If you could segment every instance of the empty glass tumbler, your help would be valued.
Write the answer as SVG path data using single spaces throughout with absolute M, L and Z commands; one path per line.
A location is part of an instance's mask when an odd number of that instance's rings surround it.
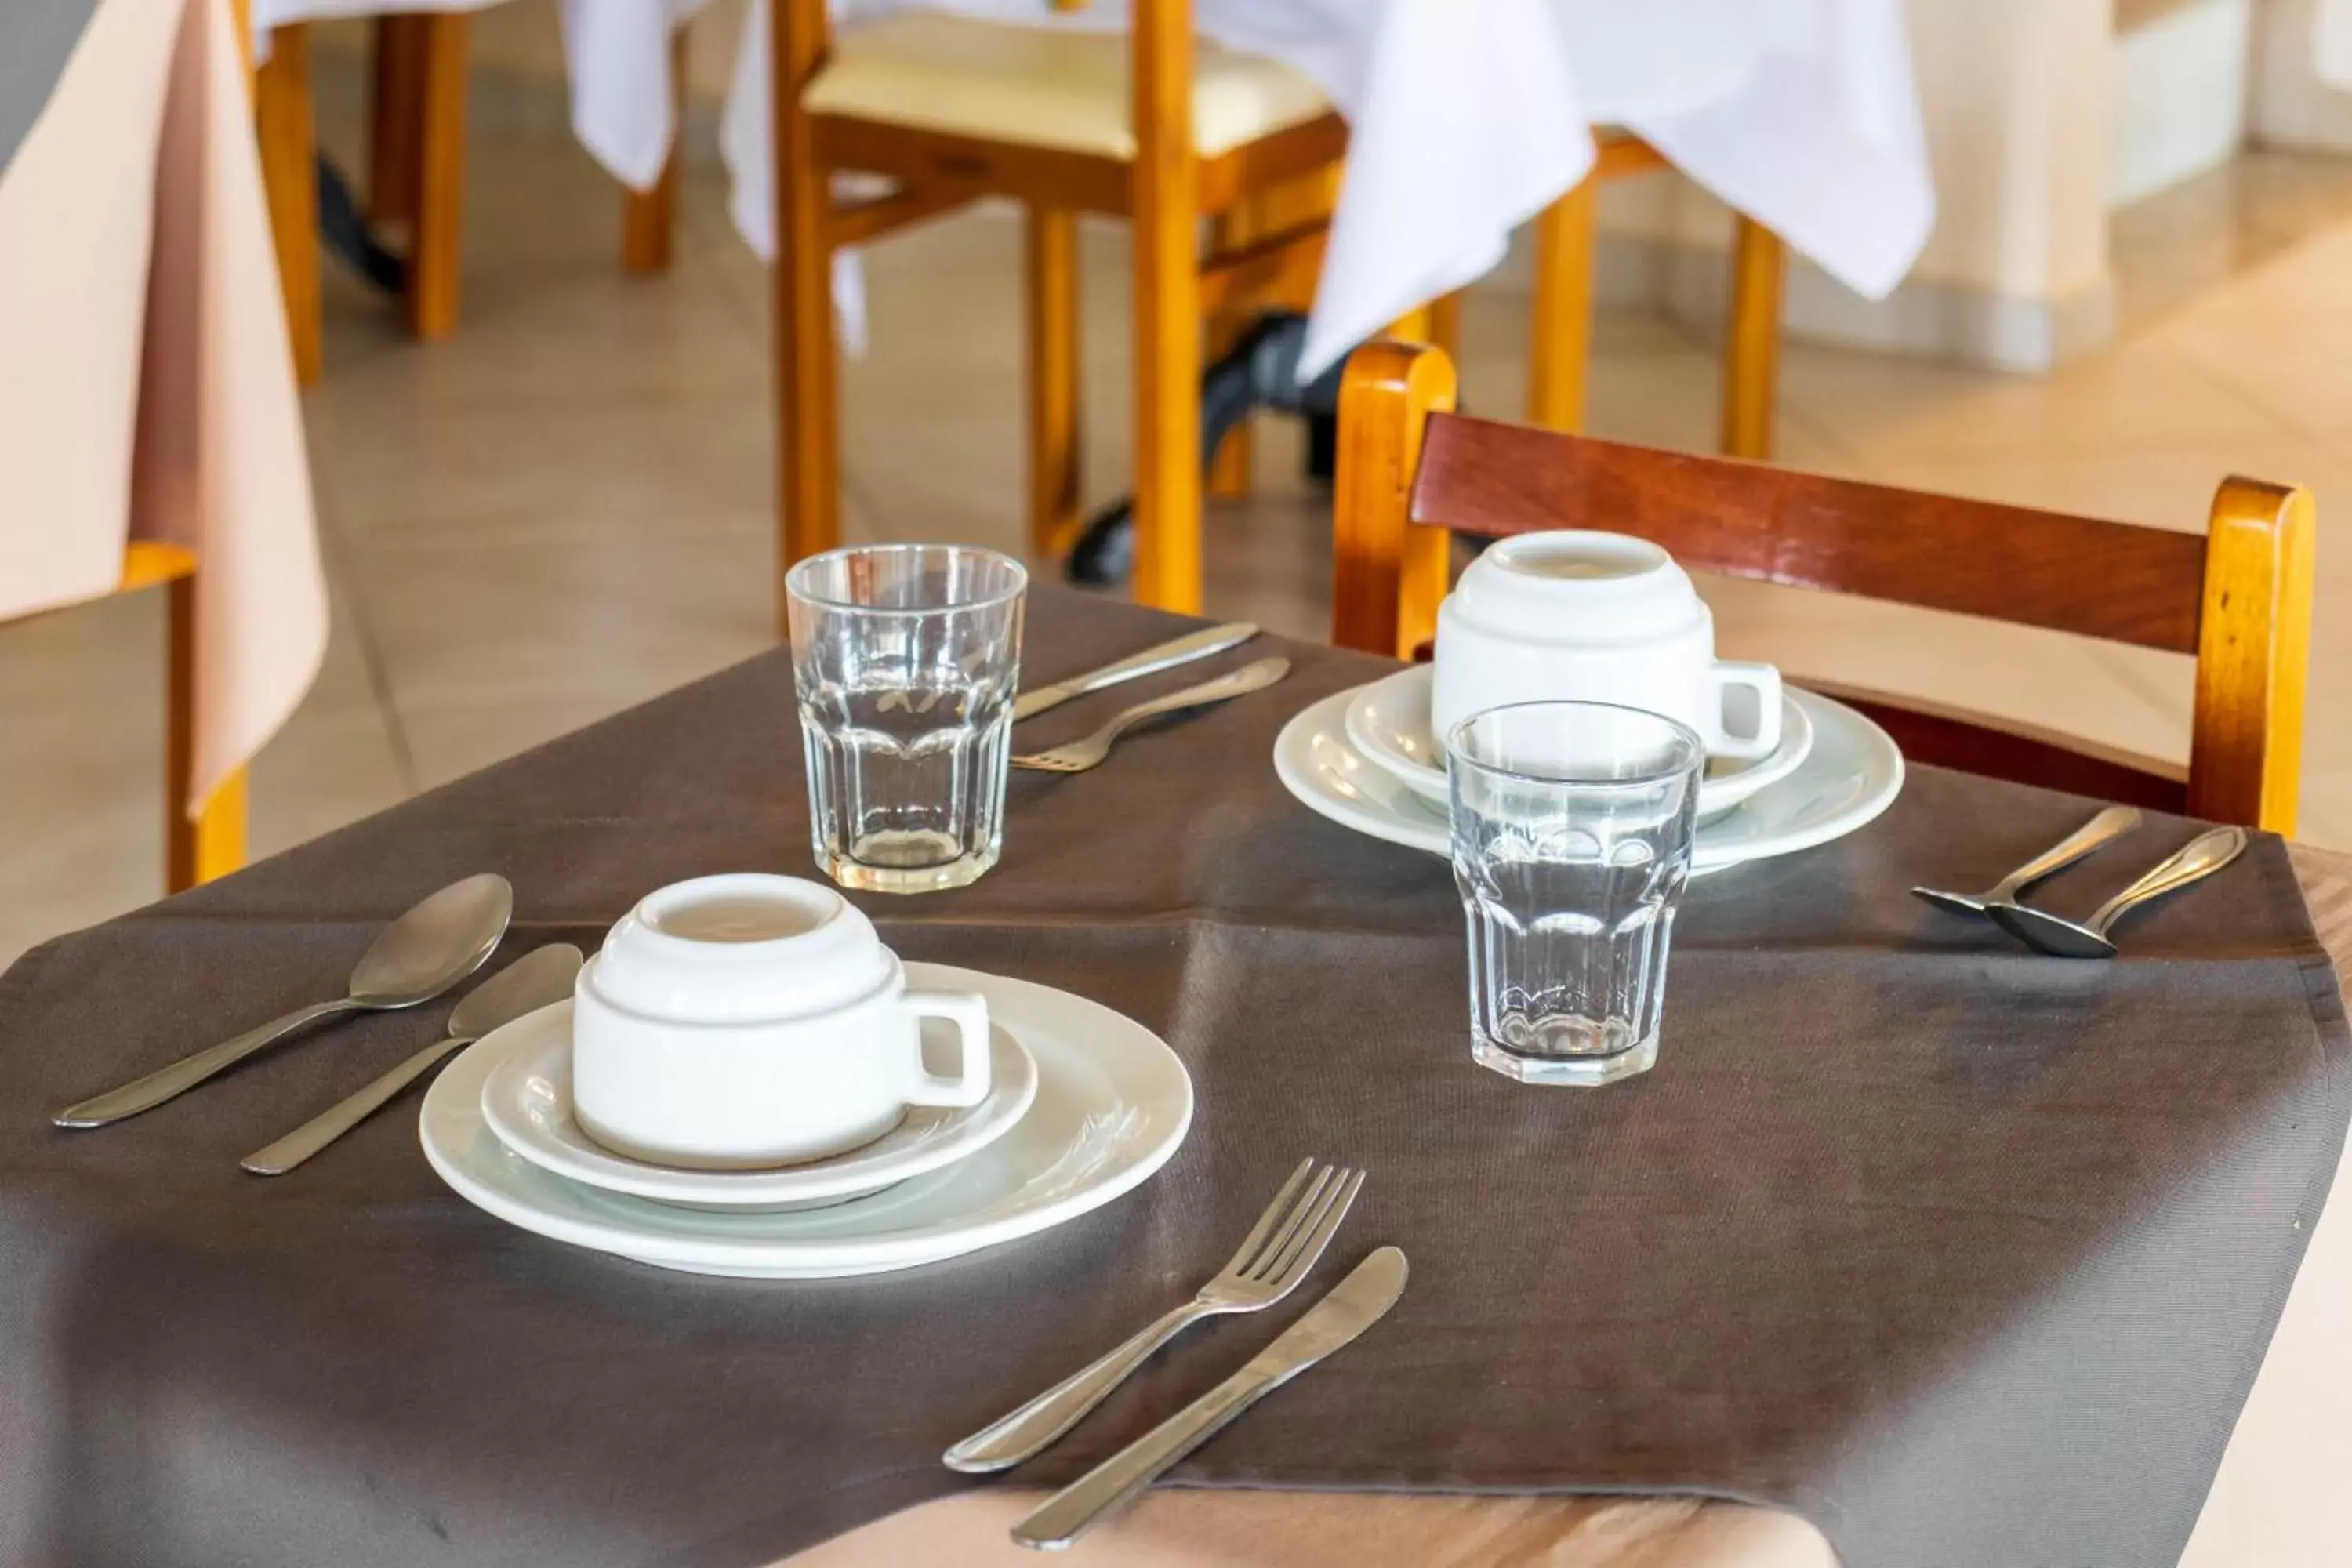
M 810 801 L 813 852 L 828 876 L 844 887 L 905 893 L 963 886 L 985 873 L 999 858 L 1026 579 L 1022 564 L 998 552 L 953 545 L 909 544 L 841 549 L 803 560 L 787 573 L 786 595 Z
M 1540 702 L 1498 708 L 1465 719 L 1448 734 L 1452 858 L 1467 917 L 1473 1058 L 1525 1083 L 1596 1086 L 1647 1071 L 1656 1058 L 1673 919 L 1689 873 L 1704 747 L 1693 730 L 1658 714 L 1594 702 Z

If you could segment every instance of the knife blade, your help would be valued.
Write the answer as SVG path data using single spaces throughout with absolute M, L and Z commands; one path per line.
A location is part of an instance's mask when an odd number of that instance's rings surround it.
M 1230 623 L 1191 633 L 1108 665 L 1021 694 L 1013 706 L 1013 721 L 1020 721 L 1081 695 L 1236 647 L 1257 635 L 1260 627 L 1252 623 Z
M 1300 1319 L 1230 1378 L 1047 1500 L 1012 1528 L 1011 1538 L 1020 1545 L 1052 1551 L 1066 1547 L 1104 1517 L 1125 1504 L 1159 1477 L 1269 1392 L 1354 1340 L 1386 1313 L 1400 1296 L 1409 1275 L 1404 1253 L 1393 1246 L 1379 1247 Z

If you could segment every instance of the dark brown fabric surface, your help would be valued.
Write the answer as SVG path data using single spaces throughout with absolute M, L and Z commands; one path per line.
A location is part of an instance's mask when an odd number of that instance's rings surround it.
M 439 1032 L 446 1007 L 344 1024 L 126 1125 L 73 1134 L 46 1125 L 50 1109 L 335 987 L 381 921 L 458 874 L 498 868 L 518 888 L 518 939 L 594 941 L 647 888 L 722 868 L 810 869 L 787 662 L 761 658 L 183 898 L 39 949 L 0 981 L 0 1559 L 26 1563 L 757 1564 L 968 1481 L 937 1467 L 940 1448 L 1181 1298 L 1217 1266 L 1287 1167 L 1307 1152 L 1368 1165 L 1371 1179 L 1314 1289 L 1379 1242 L 1406 1249 L 1414 1280 L 1389 1321 L 1213 1442 L 1180 1479 L 1299 1488 L 1692 1491 L 1789 1506 L 1818 1523 L 1852 1566 L 2170 1563 L 2187 1538 L 2336 1165 L 2352 1096 L 2340 1000 L 2279 842 L 2130 927 L 2124 963 L 2045 961 L 1906 898 L 1911 881 L 1979 886 L 2081 820 L 2081 801 L 1920 770 L 1888 817 L 1836 846 L 1696 882 L 1678 930 L 1660 1068 L 1605 1091 L 1528 1090 L 1470 1065 L 1459 912 L 1441 861 L 1351 836 L 1290 802 L 1267 763 L 1276 730 L 1309 700 L 1379 672 L 1376 660 L 1297 647 L 1286 685 L 1132 742 L 1095 774 L 1014 777 L 1003 866 L 964 892 L 863 902 L 906 956 L 999 970 L 1093 995 L 1161 1031 L 1193 1072 L 1200 1110 L 1185 1148 L 1137 1194 L 1049 1235 L 902 1275 L 815 1284 L 699 1279 L 575 1250 L 501 1226 L 447 1194 L 423 1163 L 409 1101 L 286 1180 L 256 1182 L 234 1160 Z M 1067 1479 L 1239 1364 L 1295 1311 L 1196 1330 L 1019 1479 Z M 1047 591 L 1032 606 L 1028 668 L 1048 679 L 1166 636 L 1164 617 Z M 2053 907 L 2083 910 L 2191 831 L 2161 820 L 2047 889 Z M 1085 731 L 1118 700 L 1107 695 L 1024 726 L 1024 744 Z

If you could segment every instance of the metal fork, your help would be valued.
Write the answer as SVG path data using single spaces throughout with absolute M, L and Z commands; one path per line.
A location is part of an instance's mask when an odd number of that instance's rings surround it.
M 1266 688 L 1286 677 L 1290 668 L 1288 659 L 1277 657 L 1257 660 L 1223 676 L 1123 710 L 1090 736 L 1037 753 L 1012 757 L 1013 766 L 1066 773 L 1088 771 L 1106 760 L 1114 742 L 1129 730 L 1149 719 L 1193 707 L 1207 705 Z
M 1100 1359 L 947 1450 L 942 1460 L 952 1470 L 983 1474 L 1013 1467 L 1042 1450 L 1076 1425 L 1151 1354 L 1188 1326 L 1211 1316 L 1261 1310 L 1283 1300 L 1313 1268 L 1348 1212 L 1363 1182 L 1363 1173 L 1318 1163 L 1311 1155 L 1297 1166 L 1225 1267 L 1188 1303 L 1172 1310 Z

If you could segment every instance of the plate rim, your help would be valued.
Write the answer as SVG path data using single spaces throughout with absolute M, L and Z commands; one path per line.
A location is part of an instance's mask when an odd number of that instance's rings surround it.
M 867 1273 L 940 1261 L 1055 1227 L 1123 1196 L 1166 1165 L 1188 1137 L 1197 1112 L 1197 1093 L 1181 1058 L 1155 1031 L 1101 1003 L 1042 983 L 946 965 L 909 963 L 909 978 L 920 971 L 945 986 L 1003 985 L 1101 1014 L 1131 1034 L 1130 1044 L 1154 1047 L 1141 1058 L 1171 1075 L 1167 1082 L 1177 1101 L 1159 1139 L 1106 1181 L 1034 1209 L 957 1232 L 937 1221 L 917 1229 L 814 1240 L 711 1238 L 626 1230 L 614 1221 L 592 1222 L 552 1214 L 514 1197 L 460 1168 L 451 1152 L 438 1147 L 433 1131 L 436 1106 L 446 1119 L 449 1100 L 466 1098 L 456 1087 L 467 1075 L 450 1070 L 536 1015 L 527 1015 L 465 1048 L 429 1086 L 418 1114 L 418 1138 L 431 1169 L 457 1196 L 518 1229 L 596 1252 L 660 1267 L 684 1266 L 703 1273 L 726 1273 L 730 1265 L 764 1268 L 771 1278 L 822 1278 L 833 1271 Z M 471 1107 L 476 1136 L 517 1163 L 488 1131 L 476 1103 Z M 774 1270 L 803 1266 L 810 1273 L 785 1276 Z M 603 1194 L 625 1203 L 652 1203 L 623 1194 Z
M 509 1136 L 492 1103 L 492 1089 L 527 1057 L 521 1042 L 487 1075 L 480 1096 L 482 1119 L 502 1147 L 549 1174 L 601 1191 L 667 1203 L 747 1209 L 866 1195 L 971 1157 L 1011 1132 L 1034 1103 L 1040 1079 L 1035 1056 L 1011 1028 L 991 1020 L 992 1034 L 999 1034 L 1028 1064 L 1028 1079 L 1016 1105 L 985 1126 L 985 1132 L 960 1142 L 948 1140 L 910 1150 L 897 1157 L 901 1163 L 855 1173 L 817 1161 L 800 1167 L 736 1171 L 690 1171 L 647 1165 L 612 1154 L 607 1158 L 643 1168 L 642 1177 L 628 1170 L 586 1174 L 584 1166 L 530 1141 Z M 556 1003 L 514 1022 L 535 1021 L 571 1003 Z M 534 1048 L 533 1057 L 569 1048 L 551 1040 Z M 686 1184 L 711 1182 L 706 1190 L 687 1191 Z M 551 1032 L 556 1027 L 551 1016 L 543 1026 Z
M 1444 824 L 1421 825 L 1387 820 L 1380 807 L 1348 803 L 1299 775 L 1313 766 L 1304 757 L 1318 729 L 1330 732 L 1325 739 L 1400 791 L 1407 788 L 1356 750 L 1345 734 L 1345 705 L 1360 688 L 1351 687 L 1319 699 L 1300 710 L 1279 730 L 1272 750 L 1276 773 L 1286 792 L 1312 812 L 1344 827 L 1386 842 L 1444 857 L 1451 855 Z M 1902 793 L 1907 767 L 1898 745 L 1870 718 L 1835 699 L 1801 688 L 1788 688 L 1804 700 L 1832 711 L 1858 730 L 1873 752 L 1884 759 L 1886 775 L 1875 791 L 1844 813 L 1807 829 L 1769 839 L 1765 847 L 1737 854 L 1708 854 L 1703 844 L 1695 854 L 1693 874 L 1706 874 L 1813 848 L 1859 831 L 1881 816 Z M 1802 768 L 1764 789 L 1784 786 L 1801 774 Z M 1821 718 L 1814 716 L 1818 751 Z

